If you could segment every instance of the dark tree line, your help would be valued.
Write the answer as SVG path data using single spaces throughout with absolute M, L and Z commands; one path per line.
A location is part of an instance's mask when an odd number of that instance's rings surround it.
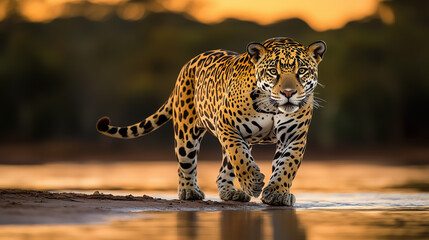
M 99 139 L 94 127 L 95 122 L 100 116 L 109 115 L 118 124 L 130 124 L 141 120 L 157 109 L 169 95 L 182 65 L 196 54 L 212 49 L 221 48 L 244 53 L 247 43 L 277 36 L 289 36 L 305 44 L 322 39 L 328 43 L 328 51 L 319 69 L 320 81 L 325 87 L 316 89 L 324 107 L 316 110 L 310 133 L 310 144 L 325 147 L 344 145 L 374 145 L 427 144 L 429 129 L 426 118 L 426 111 L 429 98 L 429 79 L 427 75 L 429 26 L 429 3 L 425 1 L 412 1 L 398 0 L 381 3 L 393 10 L 396 21 L 390 25 L 384 24 L 377 15 L 348 24 L 342 29 L 319 32 L 314 31 L 304 22 L 298 19 L 291 19 L 265 26 L 254 23 L 230 19 L 218 24 L 206 25 L 193 20 L 185 15 L 170 12 L 150 13 L 140 21 L 125 21 L 113 15 L 103 21 L 92 21 L 82 17 L 60 18 L 47 23 L 33 23 L 23 20 L 15 13 L 10 13 L 0 24 L 0 87 L 1 127 L 0 138 L 1 142 L 26 141 L 54 141 L 60 139 Z M 173 136 L 168 130 L 153 136 L 160 141 Z

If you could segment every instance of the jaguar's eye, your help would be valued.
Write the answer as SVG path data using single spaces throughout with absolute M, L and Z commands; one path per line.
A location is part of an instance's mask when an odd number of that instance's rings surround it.
M 276 74 L 278 74 L 276 69 L 272 68 L 274 69 L 270 69 L 268 70 L 269 74 L 273 76 L 274 77 L 278 75 Z
M 297 72 L 299 75 L 302 75 L 307 72 L 307 68 L 299 68 Z

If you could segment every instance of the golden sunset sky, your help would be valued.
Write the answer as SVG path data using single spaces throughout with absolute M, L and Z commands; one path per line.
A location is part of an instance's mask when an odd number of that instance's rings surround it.
M 161 11 L 168 10 L 176 12 L 186 12 L 199 21 L 206 23 L 216 23 L 228 18 L 236 18 L 242 20 L 254 21 L 260 24 L 269 24 L 280 20 L 297 17 L 303 19 L 313 28 L 320 31 L 341 28 L 349 21 L 361 19 L 375 13 L 379 14 L 383 21 L 388 23 L 394 21 L 394 17 L 389 9 L 380 9 L 378 6 L 380 0 L 361 0 L 357 1 L 353 0 L 161 0 L 154 4 L 150 7 L 152 11 Z M 67 10 L 66 5 L 72 3 L 80 3 L 85 2 L 82 0 L 16 0 L 19 4 L 18 9 L 21 14 L 30 21 L 42 22 L 46 22 L 59 17 L 75 16 Z M 88 8 L 80 15 L 84 15 L 93 20 L 102 20 L 106 15 L 111 14 L 113 10 L 118 16 L 128 20 L 138 20 L 142 18 L 147 11 L 148 5 L 136 2 L 131 3 L 126 0 L 87 0 L 89 2 L 101 5 L 102 7 L 96 10 Z M 4 18 L 9 0 L 0 0 L 0 20 Z

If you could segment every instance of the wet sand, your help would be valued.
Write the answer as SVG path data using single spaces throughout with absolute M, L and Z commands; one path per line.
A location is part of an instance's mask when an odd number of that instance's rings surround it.
M 250 202 L 246 203 L 230 201 L 223 201 L 221 202 L 208 200 L 202 201 L 194 201 L 168 200 L 145 195 L 141 196 L 121 196 L 96 192 L 92 194 L 70 193 L 54 193 L 46 191 L 18 190 L 0 190 L 0 225 L 33 224 L 56 224 L 87 223 L 102 222 L 108 217 L 125 215 L 131 212 L 158 211 L 209 211 L 232 210 L 251 210 L 269 208 L 274 208 L 261 203 Z

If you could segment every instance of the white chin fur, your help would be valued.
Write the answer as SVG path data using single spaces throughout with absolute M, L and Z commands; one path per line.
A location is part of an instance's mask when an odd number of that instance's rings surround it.
M 281 112 L 286 113 L 292 113 L 296 112 L 299 108 L 297 105 L 285 104 L 286 105 L 282 105 L 278 107 Z

